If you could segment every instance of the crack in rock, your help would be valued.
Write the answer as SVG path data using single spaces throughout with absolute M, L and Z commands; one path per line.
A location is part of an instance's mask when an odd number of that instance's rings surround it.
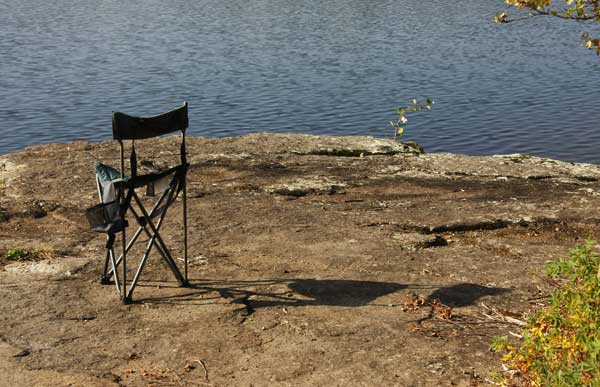
M 479 220 L 472 220 L 462 221 L 444 225 L 426 226 L 422 226 L 411 224 L 403 224 L 392 222 L 375 222 L 362 225 L 368 227 L 373 227 L 392 226 L 397 230 L 409 233 L 411 232 L 423 235 L 438 234 L 452 232 L 456 233 L 474 231 L 491 231 L 506 228 L 514 225 L 527 226 L 533 225 L 550 226 L 561 222 L 556 218 L 539 218 L 521 217 L 523 218 L 511 219 Z
M 399 142 L 387 140 L 371 139 L 369 141 L 363 140 L 362 143 L 351 144 L 339 144 L 343 147 L 320 147 L 316 149 L 311 149 L 304 151 L 292 150 L 291 154 L 302 155 L 332 156 L 337 157 L 359 157 L 383 155 L 412 154 L 419 155 L 424 153 L 424 148 L 415 142 Z
M 300 197 L 312 194 L 327 194 L 329 195 L 343 193 L 346 186 L 346 184 L 332 181 L 326 178 L 318 178 L 314 179 L 297 179 L 292 182 L 272 185 L 265 188 L 265 192 L 286 196 Z

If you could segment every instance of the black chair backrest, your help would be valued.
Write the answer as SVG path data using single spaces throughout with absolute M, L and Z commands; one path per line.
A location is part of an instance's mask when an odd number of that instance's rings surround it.
M 137 177 L 137 158 L 134 141 L 136 140 L 147 139 L 178 131 L 182 131 L 181 154 L 181 166 L 187 166 L 185 139 L 185 132 L 189 125 L 188 118 L 188 105 L 185 101 L 183 106 L 173 110 L 156 116 L 148 117 L 136 117 L 118 112 L 114 112 L 112 121 L 113 127 L 113 138 L 119 141 L 121 152 L 121 177 L 125 177 L 125 172 L 124 149 L 123 140 L 131 140 L 132 144 L 130 158 L 130 173 L 132 178 Z
M 183 106 L 163 114 L 151 117 L 136 117 L 118 112 L 114 112 L 112 121 L 113 127 L 113 138 L 117 140 L 131 140 L 146 139 L 159 136 L 177 131 L 185 131 L 188 127 L 188 105 L 186 101 Z

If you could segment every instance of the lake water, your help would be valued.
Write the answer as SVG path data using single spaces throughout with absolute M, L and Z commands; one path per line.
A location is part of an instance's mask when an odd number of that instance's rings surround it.
M 393 133 L 387 122 L 395 117 L 395 109 L 415 98 L 432 97 L 435 109 L 410 116 L 404 139 L 417 141 L 428 151 L 488 154 L 521 152 L 573 161 L 600 162 L 600 78 L 600 57 L 581 47 L 580 34 L 585 31 L 600 31 L 598 27 L 545 18 L 500 25 L 492 23 L 494 13 L 505 9 L 502 0 L 455 0 L 450 2 L 411 0 L 0 0 L 0 155 L 33 144 L 77 140 L 102 140 L 111 139 L 111 112 L 117 110 L 136 115 L 152 115 L 178 106 L 184 99 L 190 103 L 190 133 L 201 136 L 229 136 L 261 131 L 345 135 L 389 136 Z

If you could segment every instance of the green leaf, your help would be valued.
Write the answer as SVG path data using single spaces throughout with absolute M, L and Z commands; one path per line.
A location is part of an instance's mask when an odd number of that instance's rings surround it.
M 399 127 L 396 129 L 395 136 L 398 137 L 402 136 L 403 132 L 404 132 L 404 128 L 403 127 Z
M 571 17 L 571 16 L 575 10 L 575 7 L 569 9 L 565 12 L 564 16 L 567 17 Z

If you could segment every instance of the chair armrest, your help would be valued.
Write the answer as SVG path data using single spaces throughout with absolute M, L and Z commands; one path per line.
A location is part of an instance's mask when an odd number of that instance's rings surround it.
M 155 172 L 128 178 L 124 179 L 117 179 L 112 181 L 116 189 L 121 189 L 125 188 L 132 189 L 139 188 L 161 179 L 173 173 L 183 173 L 189 167 L 189 163 L 185 163 L 168 169 L 160 172 Z

